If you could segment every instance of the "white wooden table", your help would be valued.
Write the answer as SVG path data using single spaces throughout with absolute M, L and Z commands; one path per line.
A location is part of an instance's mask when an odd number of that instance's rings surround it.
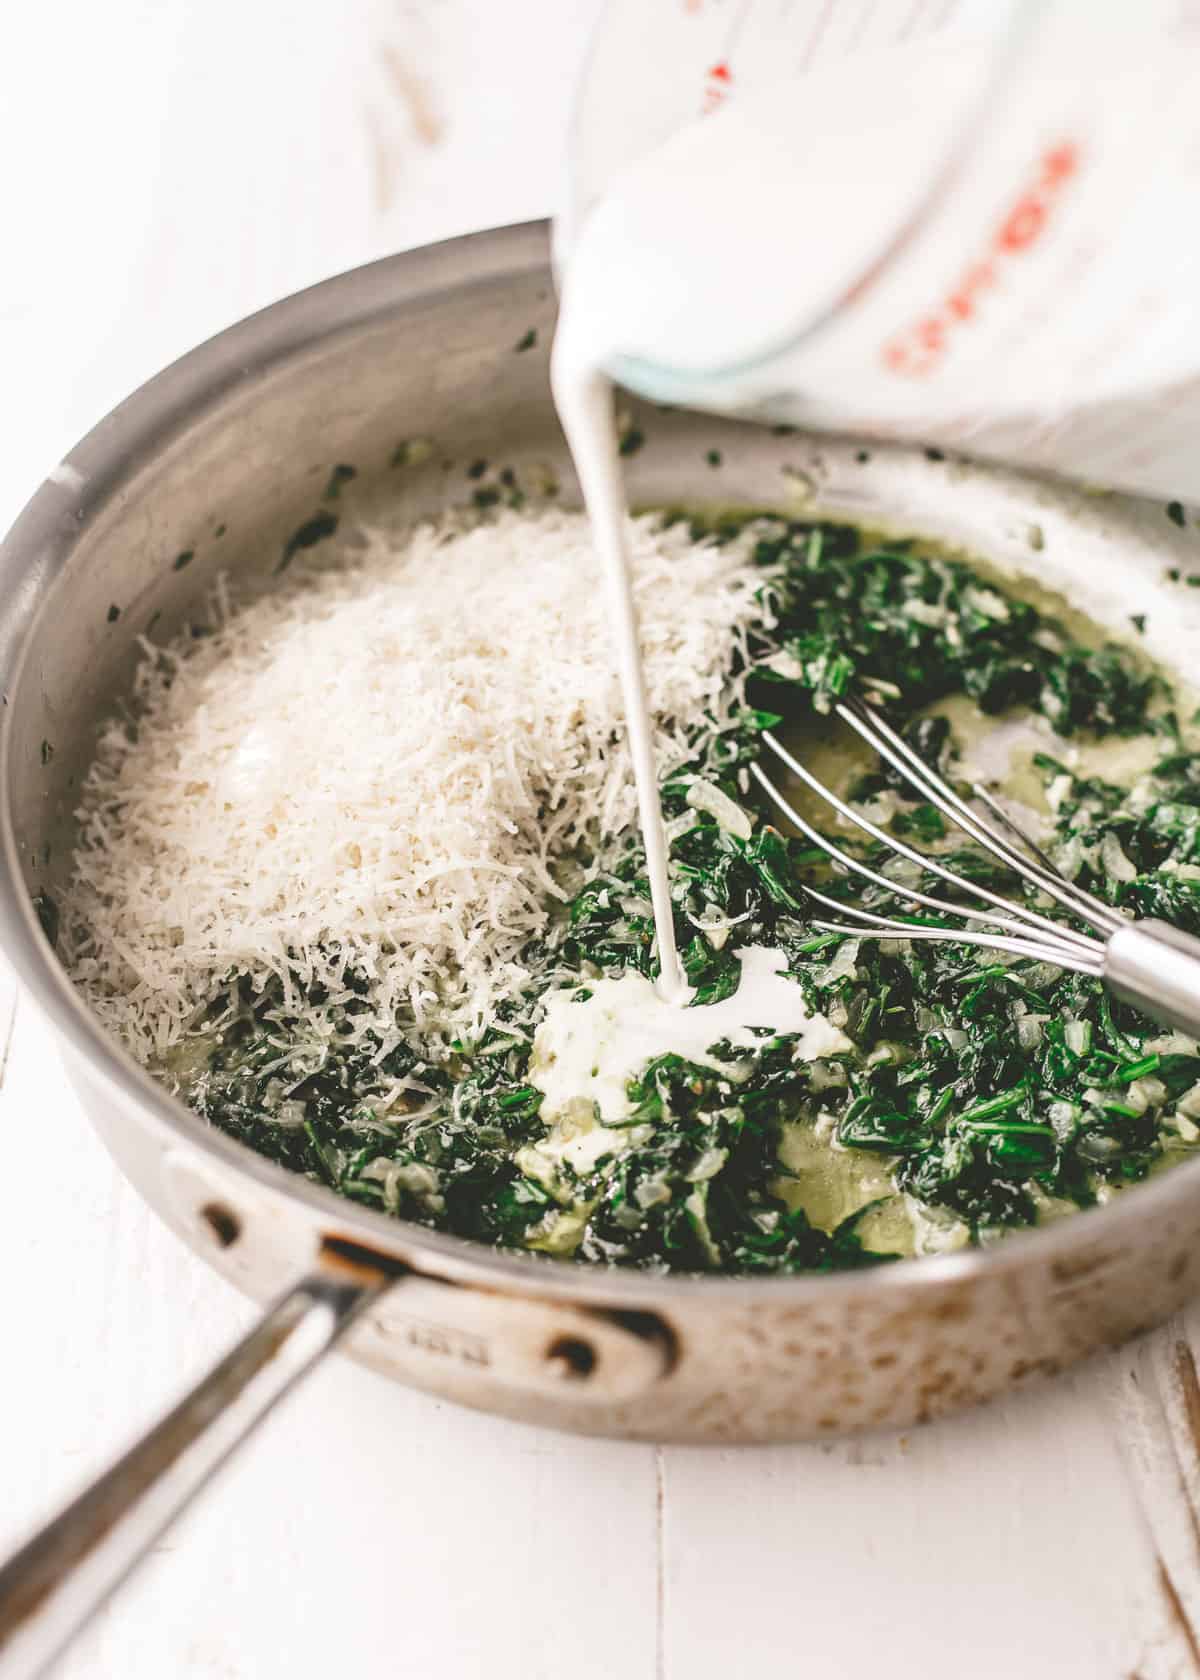
M 581 1442 L 458 1411 L 335 1361 L 288 1404 L 61 1665 L 70 1680 L 301 1680 L 333 1673 L 463 1680 L 683 1680 L 792 1674 L 920 1680 L 935 1668 L 981 1680 L 1161 1680 L 1200 1673 L 1200 1392 L 1191 1347 L 1200 1344 L 1200 1313 L 1122 1352 L 1023 1396 L 913 1434 L 807 1448 L 712 1451 Z M 0 271 L 0 521 L 6 523 L 45 471 L 113 401 L 167 359 L 248 310 L 336 269 L 429 238 L 545 212 L 557 199 L 570 80 L 594 0 L 66 0 L 6 10 L 0 127 L 6 241 Z M 120 1179 L 85 1123 L 39 1020 L 0 984 L 0 1248 L 4 1333 L 0 1364 L 0 1548 L 98 1464 L 248 1322 L 250 1308 L 167 1233 Z

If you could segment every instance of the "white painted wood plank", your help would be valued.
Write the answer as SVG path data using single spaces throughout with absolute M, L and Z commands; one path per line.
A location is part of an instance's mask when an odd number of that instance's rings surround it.
M 1157 1631 L 1152 1630 L 1142 1668 L 1147 1675 L 1200 1674 L 1200 1393 L 1194 1350 L 1200 1330 L 1200 1313 L 1194 1307 L 1130 1349 L 1121 1363 L 1121 1379 L 1109 1396 L 1110 1423 L 1137 1499 L 1150 1558 L 1158 1613 Z
M 330 274 L 399 249 L 481 227 L 547 214 L 560 195 L 571 89 L 597 0 L 529 0 L 506 7 L 461 0 L 257 0 L 112 0 L 102 6 L 67 0 L 57 5 L 18 7 L 6 22 L 9 62 L 21 68 L 0 86 L 0 147 L 14 165 L 6 174 L 6 246 L 0 317 L 7 414 L 0 477 L 0 519 L 10 518 L 50 465 L 106 410 L 165 363 L 240 316 Z
M 807 1666 L 817 1655 L 847 1680 L 887 1671 L 894 1680 L 914 1680 L 945 1664 L 978 1680 L 1009 1680 L 1015 1674 L 1086 1680 L 1138 1672 L 1144 1679 L 1190 1672 L 1190 1641 L 1165 1606 L 1134 1483 L 1121 1460 L 1114 1423 L 1136 1351 L 1099 1361 L 1066 1379 L 925 1430 L 819 1447 L 711 1454 L 691 1449 L 667 1449 L 664 1456 L 666 1557 L 663 1673 L 671 1680 L 697 1673 L 758 1672 L 791 1640 Z

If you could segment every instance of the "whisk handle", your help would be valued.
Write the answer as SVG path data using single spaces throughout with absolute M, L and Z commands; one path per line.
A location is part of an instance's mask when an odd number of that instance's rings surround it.
M 1156 919 L 1144 919 L 1117 930 L 1106 943 L 1103 977 L 1109 987 L 1118 997 L 1151 1017 L 1196 1038 L 1200 1038 L 1200 940 Z

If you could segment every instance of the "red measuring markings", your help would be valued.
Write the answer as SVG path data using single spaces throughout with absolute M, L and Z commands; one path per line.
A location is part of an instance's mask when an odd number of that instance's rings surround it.
M 1068 139 L 1049 148 L 1040 158 L 1035 183 L 1021 193 L 1001 220 L 981 256 L 969 264 L 933 311 L 889 340 L 882 349 L 883 363 L 892 371 L 906 377 L 922 377 L 933 373 L 946 355 L 955 329 L 976 317 L 981 297 L 997 283 L 1008 261 L 1033 247 L 1046 229 L 1058 194 L 1079 170 L 1078 146 Z
M 729 64 L 725 61 L 720 61 L 708 71 L 705 80 L 702 114 L 709 114 L 723 103 L 732 89 L 733 77 Z

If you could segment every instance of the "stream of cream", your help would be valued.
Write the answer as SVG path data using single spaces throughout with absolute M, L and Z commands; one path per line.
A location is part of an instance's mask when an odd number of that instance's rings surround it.
M 879 255 L 881 239 L 921 202 L 961 105 L 969 100 L 991 39 L 973 24 L 916 44 L 867 50 L 799 76 L 780 65 L 778 80 L 756 77 L 752 91 L 687 124 L 616 171 L 569 235 L 552 363 L 553 391 L 606 574 L 658 943 L 660 997 L 679 1004 L 688 1001 L 673 934 L 665 842 L 626 545 L 626 510 L 613 417 L 612 386 L 604 370 L 632 359 L 658 370 L 723 370 L 723 408 L 737 408 L 736 382 L 728 384 L 727 371 L 762 358 L 763 346 L 787 344 L 800 321 L 820 319 Z M 928 80 L 912 76 L 913 58 L 945 95 L 931 101 Z
M 586 274 L 584 300 L 577 306 L 569 279 L 565 289 L 552 362 L 552 382 L 557 408 L 575 463 L 607 585 L 615 655 L 620 676 L 656 932 L 660 974 L 654 986 L 637 972 L 590 982 L 591 997 L 579 1003 L 574 990 L 549 998 L 545 1023 L 539 1028 L 534 1081 L 543 1091 L 542 1117 L 553 1123 L 581 1110 L 606 1120 L 626 1113 L 625 1086 L 656 1056 L 672 1051 L 704 1064 L 708 1047 L 722 1039 L 749 1049 L 758 1033 L 800 1033 L 799 1054 L 813 1058 L 847 1043 L 822 1017 L 810 1015 L 798 986 L 786 977 L 783 953 L 761 948 L 739 954 L 743 970 L 737 992 L 717 1005 L 688 1008 L 692 998 L 676 946 L 665 834 L 631 573 L 627 513 L 614 418 L 612 384 L 603 372 L 605 311 L 595 307 L 594 274 Z M 593 1137 L 584 1149 L 629 1139 Z
M 689 995 L 675 941 L 668 871 L 668 849 L 662 813 L 632 582 L 627 529 L 627 514 L 615 428 L 611 384 L 588 351 L 586 333 L 580 340 L 565 309 L 555 344 L 552 375 L 555 404 L 573 455 L 596 546 L 605 573 L 617 663 L 620 676 L 656 932 L 660 972 L 657 990 L 665 1002 L 683 1006 Z
M 555 402 L 574 461 L 605 577 L 655 923 L 660 974 L 653 990 L 639 977 L 602 980 L 592 1006 L 569 1003 L 559 1049 L 560 1075 L 569 1064 L 605 1114 L 624 1085 L 654 1055 L 683 1044 L 678 1019 L 692 999 L 676 948 L 665 835 L 630 569 L 626 508 L 608 368 L 631 356 L 682 368 L 729 366 L 793 328 L 799 309 L 818 316 L 862 269 L 895 207 L 894 178 L 878 171 L 876 137 L 845 97 L 846 74 L 808 79 L 799 98 L 792 78 L 691 125 L 617 175 L 574 232 L 564 272 L 551 372 Z M 780 973 L 782 956 L 763 951 L 723 1009 L 720 1024 L 699 1008 L 684 1035 L 693 1060 L 711 1042 L 753 1027 L 796 1032 L 807 1018 L 797 987 Z M 899 130 L 906 143 L 904 179 L 921 184 L 924 163 L 939 150 L 946 118 L 922 96 L 912 95 Z M 598 1071 L 573 1066 L 584 1015 L 604 1019 L 603 1043 L 592 1044 Z M 891 89 L 896 64 L 885 52 L 874 73 Z M 802 161 L 803 215 L 795 176 Z M 863 74 L 856 57 L 851 85 Z

